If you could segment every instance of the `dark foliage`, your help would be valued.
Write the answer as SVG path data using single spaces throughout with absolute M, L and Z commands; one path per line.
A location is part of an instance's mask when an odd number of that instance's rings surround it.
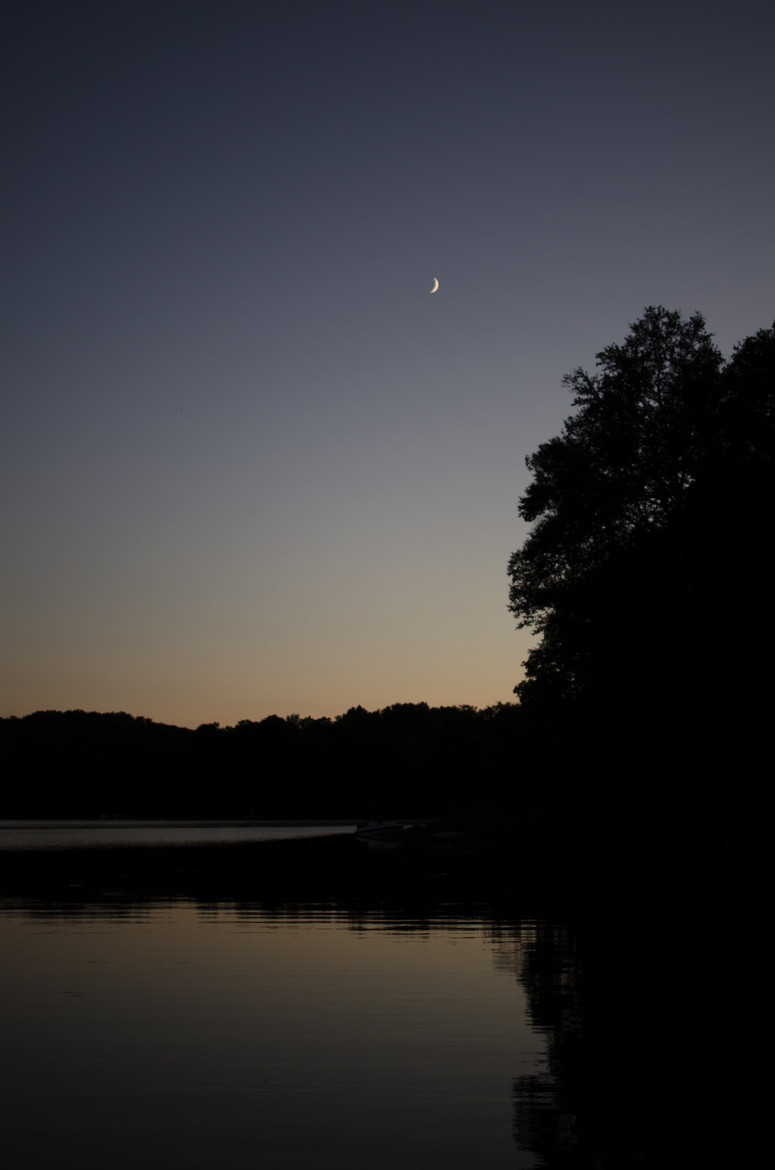
M 538 717 L 562 729 L 546 749 L 576 761 L 565 773 L 569 789 L 582 792 L 587 815 L 611 830 L 616 821 L 661 844 L 671 832 L 684 846 L 689 835 L 721 851 L 740 845 L 751 828 L 757 761 L 766 749 L 767 710 L 772 693 L 768 676 L 775 647 L 771 601 L 769 531 L 775 495 L 775 329 L 763 330 L 739 345 L 726 365 L 698 314 L 686 320 L 662 308 L 648 308 L 621 345 L 602 350 L 594 376 L 578 370 L 567 377 L 577 412 L 566 421 L 562 435 L 541 446 L 527 461 L 535 477 L 520 503 L 521 516 L 535 525 L 522 547 L 510 558 L 510 607 L 522 627 L 533 627 L 542 637 L 526 659 L 526 680 L 516 688 L 531 723 Z M 740 778 L 730 800 L 730 776 Z
M 598 658 L 600 623 L 601 597 L 608 581 L 627 574 L 634 550 L 653 547 L 654 535 L 669 529 L 684 508 L 703 463 L 716 447 L 722 391 L 719 375 L 722 360 L 699 314 L 686 321 L 662 308 L 651 308 L 633 327 L 624 345 L 610 346 L 596 357 L 601 371 L 593 376 L 579 369 L 566 377 L 577 412 L 565 421 L 562 435 L 544 444 L 526 461 L 535 478 L 520 502 L 520 515 L 535 525 L 524 544 L 509 560 L 510 607 L 522 627 L 532 627 L 544 635 L 541 644 L 528 656 L 526 695 L 533 680 L 554 678 L 559 693 L 572 693 L 583 684 L 587 668 Z M 680 592 L 680 565 L 676 562 L 670 592 Z
M 445 813 L 498 811 L 537 798 L 530 769 L 531 749 L 526 741 L 524 762 L 514 760 L 514 743 L 519 741 L 520 708 L 510 703 L 480 711 L 470 707 L 431 708 L 422 704 L 398 704 L 372 713 L 356 707 L 336 719 L 269 716 L 259 722 L 243 721 L 230 728 L 206 723 L 193 731 L 123 714 L 46 711 L 0 721 L 0 757 L 4 778 L 0 816 L 11 817 L 325 817 L 431 816 Z

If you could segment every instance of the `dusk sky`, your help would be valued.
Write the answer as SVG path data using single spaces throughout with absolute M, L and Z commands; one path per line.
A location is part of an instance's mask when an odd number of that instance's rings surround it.
M 723 352 L 775 319 L 775 17 L 770 3 L 732 0 L 526 4 L 513 0 L 310 2 L 10 0 L 2 17 L 3 170 L 2 641 L 1 716 L 48 708 L 123 711 L 185 726 L 297 713 L 318 716 L 403 702 L 486 705 L 511 700 L 530 641 L 507 611 L 507 559 L 526 534 L 516 508 L 529 479 L 524 458 L 558 431 L 571 406 L 561 376 L 623 336 L 648 304 L 704 314 Z

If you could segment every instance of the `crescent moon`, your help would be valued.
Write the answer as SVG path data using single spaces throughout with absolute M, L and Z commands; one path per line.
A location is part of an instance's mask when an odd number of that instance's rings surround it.
M 434 285 L 430 291 L 431 294 L 436 292 L 438 290 L 439 286 L 439 282 L 437 278 L 433 278 L 434 280 Z

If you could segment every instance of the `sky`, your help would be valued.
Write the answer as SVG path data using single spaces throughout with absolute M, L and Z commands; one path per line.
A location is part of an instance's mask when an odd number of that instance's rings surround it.
M 775 14 L 765 2 L 563 0 L 540 6 L 515 0 L 330 0 L 326 2 L 10 0 L 3 6 L 0 71 L 3 110 L 2 325 L 0 716 L 51 708 L 123 711 L 185 726 L 297 713 L 317 717 L 405 702 L 484 707 L 510 701 L 532 639 L 507 611 L 507 557 L 526 537 L 517 504 L 530 479 L 524 458 L 558 432 L 571 407 L 562 377 L 623 336 L 648 304 L 704 314 L 723 352 L 775 319 L 775 154 L 773 143 Z

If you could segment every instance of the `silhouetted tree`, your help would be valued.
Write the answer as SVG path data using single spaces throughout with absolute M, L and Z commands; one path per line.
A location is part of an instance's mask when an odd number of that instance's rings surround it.
M 563 379 L 574 395 L 575 414 L 565 421 L 562 434 L 541 446 L 526 462 L 535 477 L 518 505 L 521 517 L 535 525 L 523 545 L 509 560 L 510 606 L 521 628 L 532 627 L 544 637 L 527 657 L 527 681 L 519 690 L 524 698 L 534 681 L 561 694 L 572 693 L 582 681 L 597 639 L 595 599 L 612 568 L 643 540 L 668 527 L 681 510 L 706 455 L 716 440 L 722 392 L 720 378 L 722 358 L 698 313 L 687 320 L 661 307 L 650 307 L 632 327 L 623 345 L 612 345 L 597 355 L 598 373 L 591 375 L 578 368 Z
M 673 834 L 676 858 L 688 836 L 712 851 L 752 832 L 754 801 L 746 782 L 761 751 L 772 693 L 769 677 L 775 647 L 769 580 L 769 531 L 775 498 L 775 329 L 762 331 L 738 345 L 725 366 L 699 313 L 687 320 L 662 308 L 648 308 L 623 343 L 601 351 L 594 376 L 578 369 L 567 377 L 576 410 L 559 435 L 527 459 L 535 478 L 520 502 L 520 514 L 535 526 L 509 563 L 510 607 L 520 624 L 543 635 L 526 660 L 526 678 L 516 691 L 548 729 L 546 748 L 564 767 L 570 788 L 596 791 L 595 818 L 609 817 L 605 831 L 610 837 L 616 816 L 645 841 L 649 833 Z

